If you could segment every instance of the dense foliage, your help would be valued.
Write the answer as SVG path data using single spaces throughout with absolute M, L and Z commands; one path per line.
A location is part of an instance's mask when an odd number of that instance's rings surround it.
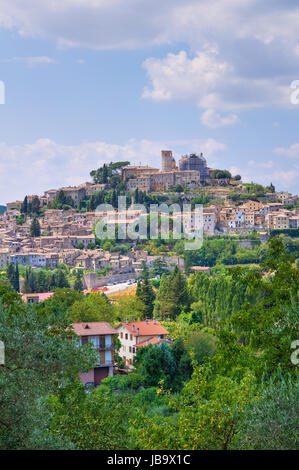
M 14 278 L 13 271 L 10 283 L 0 283 L 0 338 L 4 340 L 6 348 L 5 366 L 0 366 L 0 448 L 144 449 L 162 450 L 199 449 L 299 449 L 298 423 L 299 383 L 298 365 L 291 357 L 298 357 L 298 351 L 293 351 L 291 345 L 299 339 L 299 272 L 295 261 L 298 256 L 298 246 L 295 240 L 273 238 L 262 249 L 261 264 L 253 267 L 238 266 L 228 267 L 218 265 L 208 273 L 193 274 L 188 278 L 177 268 L 163 274 L 159 285 L 153 290 L 145 268 L 136 295 L 124 296 L 111 303 L 105 295 L 91 294 L 85 297 L 82 292 L 67 288 L 57 289 L 50 299 L 31 308 L 25 306 L 12 286 Z M 71 321 L 109 321 L 113 326 L 127 318 L 143 319 L 150 315 L 159 319 L 173 340 L 139 348 L 134 361 L 134 371 L 127 375 L 117 375 L 105 379 L 100 387 L 87 393 L 77 379 L 79 369 L 87 370 L 95 359 L 89 347 L 77 348 L 68 328 Z M 158 262 L 156 269 L 166 268 Z

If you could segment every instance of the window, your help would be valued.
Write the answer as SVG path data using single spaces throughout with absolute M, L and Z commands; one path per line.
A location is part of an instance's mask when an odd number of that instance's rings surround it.
M 129 351 L 131 354 L 132 350 L 131 345 L 129 348 Z
M 121 339 L 123 339 L 123 332 L 121 332 L 120 335 Z
M 128 338 L 128 334 L 126 332 L 125 337 L 126 341 Z
M 133 338 L 133 335 L 131 333 L 130 335 L 130 339 L 132 342 Z
M 135 347 L 133 347 L 132 350 L 133 354 L 135 354 Z
M 97 349 L 99 348 L 100 344 L 100 340 L 99 336 L 89 336 L 87 341 L 92 343 L 94 348 Z

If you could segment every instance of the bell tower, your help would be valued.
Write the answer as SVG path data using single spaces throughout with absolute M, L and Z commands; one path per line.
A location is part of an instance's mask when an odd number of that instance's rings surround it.
M 162 171 L 170 171 L 173 169 L 172 156 L 172 151 L 170 150 L 163 150 L 161 151 L 162 163 Z

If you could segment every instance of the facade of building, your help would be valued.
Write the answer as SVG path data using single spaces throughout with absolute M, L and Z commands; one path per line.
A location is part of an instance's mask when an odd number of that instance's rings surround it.
M 98 352 L 98 363 L 96 367 L 88 372 L 80 374 L 81 381 L 85 384 L 93 384 L 96 386 L 100 385 L 103 379 L 109 376 L 113 376 L 114 366 L 114 336 L 118 332 L 106 322 L 87 322 L 85 323 L 75 323 L 72 325 L 75 333 L 79 338 L 79 345 L 83 345 L 90 342 L 95 350 Z
M 133 361 L 138 348 L 146 346 L 150 344 L 158 344 L 166 339 L 168 332 L 156 319 L 151 320 L 132 322 L 126 322 L 122 323 L 116 328 L 119 335 L 119 339 L 121 343 L 119 354 L 122 358 L 126 366 L 133 369 Z
M 122 169 L 122 177 L 123 181 L 125 181 L 130 178 L 139 178 L 143 176 L 144 175 L 154 174 L 159 172 L 159 169 L 154 168 L 147 166 L 129 166 Z
M 180 185 L 184 187 L 195 188 L 201 185 L 202 181 L 210 181 L 210 172 L 205 159 L 202 154 L 199 156 L 195 154 L 186 155 L 180 159 L 179 168 L 177 166 L 171 150 L 161 150 L 162 171 L 148 167 L 125 167 L 122 174 L 124 183 L 126 180 L 129 191 L 137 189 L 145 192 L 154 191 L 164 191 L 176 186 Z
M 9 249 L 2 249 L 4 250 L 0 250 L 0 267 L 7 267 L 10 261 L 10 258 Z
M 189 154 L 182 156 L 180 160 L 179 161 L 179 170 L 181 171 L 190 170 L 199 172 L 201 176 L 201 181 L 210 179 L 210 174 L 208 166 L 207 168 L 207 163 L 205 158 L 204 158 L 202 152 L 199 157 L 197 154 Z

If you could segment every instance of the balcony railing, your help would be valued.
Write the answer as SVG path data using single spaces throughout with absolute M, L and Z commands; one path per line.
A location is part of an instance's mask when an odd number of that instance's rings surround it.
M 108 360 L 103 363 L 99 363 L 98 362 L 97 367 L 106 367 L 113 366 L 114 364 L 112 360 Z
M 96 346 L 95 349 L 102 351 L 104 350 L 109 351 L 110 351 L 114 350 L 114 346 L 112 345 L 98 345 L 100 346 Z

